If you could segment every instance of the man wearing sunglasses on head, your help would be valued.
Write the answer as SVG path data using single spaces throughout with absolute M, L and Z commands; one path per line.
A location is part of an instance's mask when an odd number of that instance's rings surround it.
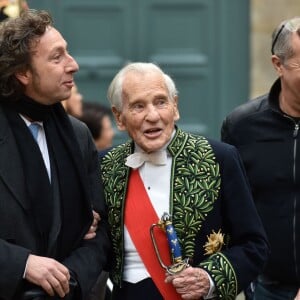
M 271 60 L 278 77 L 271 88 L 269 93 L 240 106 L 233 111 L 225 120 L 222 127 L 222 140 L 237 147 L 242 157 L 250 183 L 255 202 L 267 233 L 271 249 L 271 255 L 264 271 L 258 278 L 255 285 L 254 300 L 279 299 L 300 299 L 300 242 L 299 238 L 300 226 L 300 136 L 299 128 L 300 122 L 300 16 L 283 22 L 273 31 L 271 49 Z

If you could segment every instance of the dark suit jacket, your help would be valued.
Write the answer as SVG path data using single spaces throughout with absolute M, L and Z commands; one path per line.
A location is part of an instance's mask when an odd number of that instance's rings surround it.
M 17 300 L 16 292 L 20 290 L 25 282 L 23 275 L 28 255 L 32 252 L 35 253 L 37 243 L 37 239 L 32 222 L 32 218 L 29 208 L 29 204 L 26 195 L 25 183 L 21 160 L 14 137 L 8 122 L 0 106 L 0 299 L 9 300 Z M 70 119 L 74 129 L 85 164 L 82 168 L 87 168 L 90 186 L 87 188 L 91 191 L 93 202 L 89 207 L 93 206 L 96 211 L 100 212 L 102 219 L 95 239 L 87 241 L 82 240 L 92 222 L 92 215 L 90 210 L 82 211 L 87 217 L 83 219 L 88 221 L 81 225 L 82 230 L 76 243 L 72 245 L 63 245 L 69 249 L 69 255 L 63 259 L 62 263 L 77 274 L 82 293 L 82 299 L 84 299 L 90 289 L 95 282 L 102 269 L 102 265 L 106 263 L 106 257 L 109 247 L 109 241 L 107 233 L 106 217 L 98 159 L 98 155 L 88 129 L 83 123 L 71 117 Z M 87 198 L 82 201 L 89 201 Z

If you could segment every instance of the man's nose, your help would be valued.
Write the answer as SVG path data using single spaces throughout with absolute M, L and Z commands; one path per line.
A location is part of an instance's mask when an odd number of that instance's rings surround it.
M 146 120 L 154 121 L 158 119 L 159 119 L 160 116 L 158 111 L 156 107 L 154 105 L 150 105 L 147 109 Z
M 66 67 L 66 71 L 69 72 L 75 73 L 76 72 L 79 70 L 79 66 L 75 59 L 70 55 L 68 53 L 68 61 Z

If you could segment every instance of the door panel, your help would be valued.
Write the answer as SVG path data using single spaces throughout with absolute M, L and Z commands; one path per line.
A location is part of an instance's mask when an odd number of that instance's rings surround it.
M 208 2 L 200 1 L 163 1 L 154 0 L 150 1 L 143 1 L 140 7 L 140 51 L 139 56 L 141 60 L 152 61 L 158 63 L 175 80 L 179 93 L 179 105 L 181 117 L 179 124 L 185 129 L 197 133 L 208 134 L 208 128 L 207 124 L 210 113 L 209 106 L 205 104 L 205 99 L 210 99 L 209 94 L 199 100 L 199 96 L 207 91 L 209 54 L 213 43 L 209 38 L 205 31 L 206 26 L 211 18 L 213 11 L 212 1 Z M 205 114 L 201 113 L 201 106 L 205 106 L 207 110 Z
M 130 51 L 129 47 L 128 36 L 131 31 L 130 24 L 131 13 L 127 4 L 123 1 L 116 1 L 112 3 L 108 1 L 83 2 L 75 4 L 67 1 L 63 1 L 62 8 L 64 12 L 64 17 L 61 25 L 66 39 L 70 42 L 70 50 L 72 54 L 78 62 L 80 69 L 76 78 L 85 99 L 91 101 L 95 101 L 106 102 L 106 90 L 115 72 L 121 67 L 128 56 Z

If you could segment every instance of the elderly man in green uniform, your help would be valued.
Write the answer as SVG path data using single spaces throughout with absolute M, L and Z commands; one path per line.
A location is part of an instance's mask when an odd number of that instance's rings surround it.
M 102 166 L 104 184 L 109 214 L 109 220 L 113 243 L 113 256 L 111 278 L 114 284 L 113 299 L 173 299 L 232 299 L 260 273 L 268 256 L 268 245 L 264 231 L 252 200 L 251 194 L 238 153 L 234 147 L 229 145 L 184 132 L 175 125 L 179 117 L 177 90 L 172 79 L 153 63 L 131 63 L 120 70 L 113 80 L 108 91 L 108 95 L 118 128 L 126 131 L 132 139 L 110 151 L 103 159 Z M 182 260 L 188 263 L 179 273 L 166 275 L 156 256 L 149 231 L 152 224 L 157 222 L 165 212 L 172 216 L 172 223 L 177 234 L 182 253 Z M 169 253 L 164 241 L 157 238 L 157 245 L 163 256 Z

